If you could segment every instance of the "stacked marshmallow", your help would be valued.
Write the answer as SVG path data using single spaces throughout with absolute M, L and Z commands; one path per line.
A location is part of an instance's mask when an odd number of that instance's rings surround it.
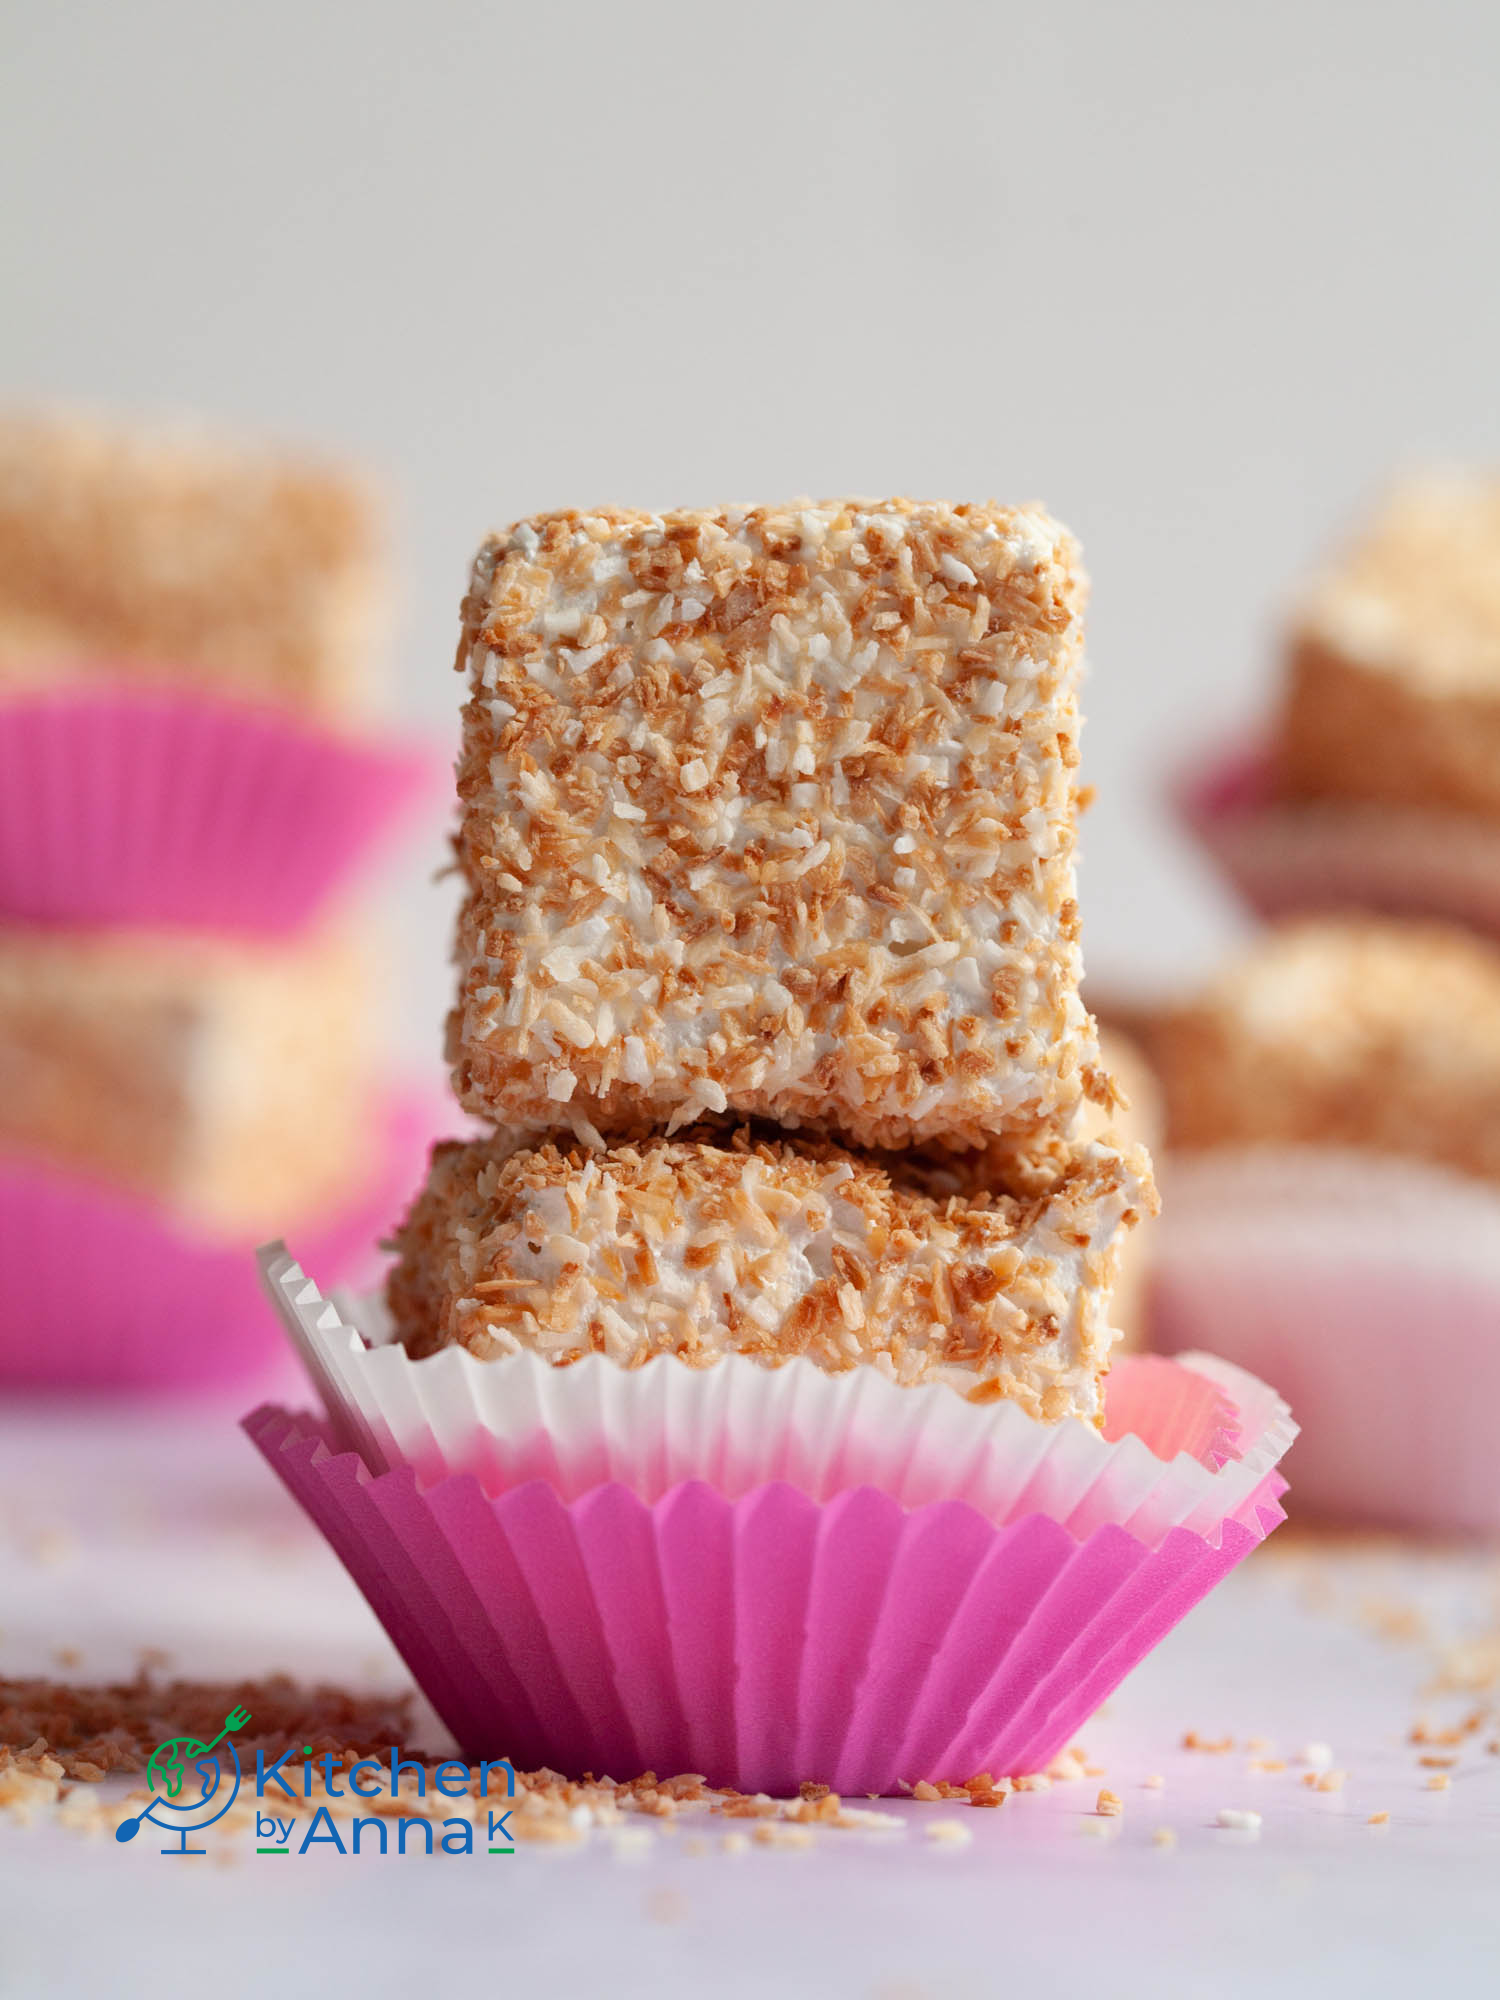
M 1109 1297 L 1127 1231 L 1154 1203 L 1147 1158 L 1097 1132 L 1118 1100 L 1082 1000 L 1074 864 L 1084 581 L 1073 540 L 1041 510 L 894 501 L 703 512 L 559 514 L 521 523 L 484 544 L 474 565 L 457 665 L 466 675 L 458 853 L 466 885 L 449 1047 L 460 1103 L 494 1128 L 489 1137 L 442 1149 L 401 1234 L 388 1297 L 399 1336 L 414 1355 L 456 1342 L 483 1358 L 531 1348 L 562 1364 L 596 1351 L 632 1367 L 661 1352 L 704 1366 L 733 1350 L 773 1363 L 801 1354 L 834 1371 L 867 1362 L 901 1384 L 944 1379 L 978 1402 L 1009 1397 L 1038 1420 L 1099 1419 L 1111 1347 Z

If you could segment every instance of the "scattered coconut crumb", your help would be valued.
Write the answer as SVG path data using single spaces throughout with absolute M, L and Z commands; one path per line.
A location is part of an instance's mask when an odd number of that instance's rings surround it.
M 1174 1848 L 1177 1843 L 1177 1836 L 1174 1830 L 1168 1826 L 1160 1826 L 1153 1830 L 1150 1843 L 1156 1848 Z
M 1151 1790 L 1161 1790 L 1165 1788 L 1165 1779 L 1163 1775 L 1158 1773 L 1154 1773 L 1147 1776 L 1143 1781 L 1143 1788 Z
M 1253 1757 L 1248 1760 L 1247 1771 L 1253 1774 L 1274 1774 L 1283 1772 L 1288 1768 L 1284 1759 L 1261 1757 Z
M 1427 1779 L 1425 1789 L 1432 1791 L 1445 1791 L 1451 1788 L 1451 1778 L 1446 1772 L 1434 1773 Z
M 1241 1831 L 1258 1831 L 1262 1824 L 1262 1817 L 1257 1811 L 1225 1807 L 1218 1810 L 1214 1823 L 1218 1828 Z
M 1315 1771 L 1328 1769 L 1334 1762 L 1334 1753 L 1332 1747 L 1324 1741 L 1313 1741 L 1304 1745 L 1298 1754 L 1297 1761 Z
M 864 1808 L 845 1807 L 834 1823 L 842 1827 L 860 1828 L 879 1833 L 906 1833 L 908 1823 L 899 1814 Z
M 268 1763 L 291 1746 L 310 1745 L 315 1754 L 346 1748 L 359 1757 L 394 1743 L 405 1746 L 412 1733 L 411 1696 L 355 1696 L 333 1686 L 302 1687 L 284 1675 L 233 1684 L 158 1681 L 145 1669 L 130 1681 L 102 1686 L 73 1685 L 40 1678 L 0 1679 L 0 1768 L 43 1747 L 59 1763 L 62 1775 L 92 1783 L 111 1773 L 142 1773 L 155 1746 L 174 1735 L 213 1740 L 230 1708 L 241 1705 L 250 1711 L 251 1725 L 236 1737 L 242 1757 L 264 1750 Z
M 1011 1787 L 1008 1780 L 996 1781 L 988 1772 L 966 1782 L 964 1789 L 968 1794 L 971 1807 L 980 1808 L 998 1808 L 1004 1804 Z
M 924 1830 L 925 1838 L 936 1843 L 953 1846 L 969 1844 L 973 1837 L 971 1830 L 960 1820 L 953 1817 L 927 1821 Z
M 1331 1793 L 1341 1791 L 1347 1779 L 1347 1772 L 1340 1769 L 1330 1769 L 1323 1771 L 1309 1771 L 1303 1775 L 1302 1783 L 1305 1787 L 1321 1793 Z
M 1429 1723 L 1420 1721 L 1410 1730 L 1408 1739 L 1412 1744 L 1459 1747 L 1482 1723 L 1483 1717 L 1470 1717 L 1457 1726 L 1438 1728 Z
M 1360 1608 L 1363 1621 L 1380 1637 L 1394 1643 L 1406 1643 L 1424 1638 L 1427 1634 L 1426 1622 L 1421 1612 L 1411 1604 L 1393 1600 L 1385 1601 L 1371 1599 Z
M 334 1686 L 302 1687 L 285 1677 L 232 1684 L 160 1682 L 143 1670 L 134 1680 L 110 1686 L 79 1686 L 36 1679 L 0 1680 L 0 1811 L 22 1820 L 51 1815 L 78 1832 L 101 1833 L 132 1817 L 153 1795 L 141 1786 L 122 1799 L 101 1800 L 89 1790 L 113 1774 L 142 1774 L 156 1745 L 174 1737 L 215 1738 L 230 1707 L 248 1708 L 251 1722 L 235 1737 L 243 1762 L 263 1751 L 269 1763 L 289 1749 L 314 1755 L 310 1799 L 337 1820 L 350 1820 L 361 1802 L 328 1790 L 321 1763 L 330 1756 L 335 1777 L 357 1760 L 400 1746 L 409 1764 L 428 1769 L 461 1759 L 414 1748 L 411 1696 L 356 1696 Z M 569 1846 L 606 1832 L 617 1858 L 629 1859 L 650 1848 L 655 1837 L 641 1819 L 668 1829 L 682 1812 L 754 1820 L 775 1828 L 768 1844 L 802 1848 L 811 1841 L 813 1824 L 886 1834 L 905 1825 L 897 1815 L 847 1807 L 827 1785 L 809 1780 L 793 1800 L 712 1788 L 700 1773 L 663 1778 L 649 1771 L 627 1782 L 587 1776 L 579 1782 L 544 1770 L 516 1774 L 512 1821 L 514 1841 Z M 468 1795 L 453 1799 L 430 1787 L 418 1798 L 415 1770 L 399 1797 L 375 1808 L 417 1816 L 467 1816 L 478 1824 L 487 1805 L 474 1772 Z M 983 1774 L 965 1788 L 944 1789 L 971 1804 L 1001 1804 L 1008 1783 Z M 255 1808 L 240 1800 L 217 1825 L 216 1838 L 253 1829 Z M 731 1834 L 722 1843 L 732 1853 L 749 1844 L 744 1835 Z
M 720 1809 L 729 1817 L 755 1819 L 772 1817 L 776 1814 L 777 1804 L 768 1794 L 760 1793 L 750 1795 L 738 1793 L 727 1794 Z
M 1234 1746 L 1233 1738 L 1228 1735 L 1215 1739 L 1203 1738 L 1197 1731 L 1189 1730 L 1184 1735 L 1181 1747 L 1185 1750 L 1211 1754 L 1223 1754 L 1232 1750 Z
M 1390 1814 L 1388 1810 L 1380 1810 L 1369 1815 L 1365 1824 L 1372 1826 L 1383 1826 L 1388 1824 L 1390 1820 Z
M 1065 1783 L 1078 1781 L 1093 1775 L 1102 1775 L 1101 1771 L 1090 1763 L 1085 1752 L 1078 1746 L 1072 1746 L 1063 1752 L 1047 1767 L 1046 1774 L 1053 1782 Z
M 1108 1789 L 1102 1789 L 1098 1794 L 1096 1801 L 1096 1811 L 1098 1815 L 1111 1817 L 1120 1816 L 1124 1809 L 1123 1799 L 1116 1793 Z

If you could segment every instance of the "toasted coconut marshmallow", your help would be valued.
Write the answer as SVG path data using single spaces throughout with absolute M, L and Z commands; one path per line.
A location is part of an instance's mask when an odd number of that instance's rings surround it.
M 186 933 L 73 932 L 0 927 L 0 1157 L 9 1167 L 62 1169 L 152 1201 L 198 1235 L 254 1241 L 297 1217 L 318 1214 L 346 1198 L 371 1142 L 370 1086 L 373 1064 L 367 1035 L 350 1022 L 348 994 L 370 984 L 363 950 L 352 932 L 321 931 L 291 943 L 233 942 Z
M 550 1144 L 518 1151 L 506 1136 L 437 1148 L 429 1180 L 400 1233 L 388 1297 L 399 1336 L 416 1357 L 458 1342 L 483 1359 L 530 1348 L 560 1366 L 597 1352 L 632 1367 L 664 1354 L 704 1367 L 735 1351 L 774 1366 L 799 1355 L 832 1372 L 867 1363 L 901 1384 L 944 1381 L 977 1402 L 1006 1397 L 1043 1422 L 1074 1415 L 1097 1423 L 1112 1344 L 1108 1299 L 1128 1229 L 1156 1204 L 1145 1154 L 1085 1143 L 1046 1194 L 938 1201 L 896 1184 L 884 1168 L 827 1144 L 794 1145 L 740 1135 L 620 1144 L 601 1153 Z
M 1500 480 L 1455 470 L 1414 479 L 1394 491 L 1354 544 L 1312 583 L 1293 619 L 1286 689 L 1276 751 L 1282 791 L 1290 798 L 1453 810 L 1500 818 Z
M 566 513 L 521 523 L 480 550 L 465 607 L 459 663 L 471 677 L 458 786 L 464 807 L 459 854 L 469 890 L 457 937 L 462 990 L 449 1029 L 457 1090 L 468 1109 L 522 1131 L 634 1137 L 719 1115 L 760 1117 L 878 1147 L 933 1141 L 975 1147 L 994 1135 L 1068 1131 L 1083 1099 L 1111 1100 L 1079 984 L 1074 858 L 1082 579 L 1075 543 L 1041 510 L 889 501 L 663 514 Z
M 61 413 L 0 415 L 0 696 L 75 684 L 100 687 L 160 683 L 294 707 L 333 720 L 359 716 L 372 707 L 376 643 L 384 623 L 387 593 L 372 501 L 352 476 L 283 455 L 230 444 L 184 426 L 138 427 Z
M 1343 918 L 1295 922 L 1266 933 L 1201 995 L 1136 1023 L 1163 1087 L 1167 1144 L 1175 1150 L 1303 1143 L 1408 1155 L 1500 1182 L 1500 951 L 1492 942 L 1439 925 Z

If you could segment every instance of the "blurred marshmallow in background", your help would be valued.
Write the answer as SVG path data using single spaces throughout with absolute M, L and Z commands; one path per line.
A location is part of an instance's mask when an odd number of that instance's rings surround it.
M 1500 477 L 1453 467 L 1400 481 L 1341 551 L 1305 586 L 1290 617 L 1268 736 L 1185 766 L 1175 796 L 1181 820 L 1236 894 L 1262 916 L 1363 907 L 1400 916 L 1447 917 L 1500 938 Z
M 147 429 L 63 409 L 40 409 L 0 417 L 0 685 L 9 699 L 25 688 L 171 686 L 267 702 L 344 728 L 384 707 L 391 588 L 375 501 L 357 474 L 292 455 L 230 443 L 184 419 Z
M 69 1388 L 205 1383 L 252 1373 L 275 1347 L 253 1284 L 250 1250 L 299 1215 L 349 1277 L 365 1273 L 425 1136 L 419 1096 L 396 1083 L 380 1029 L 386 973 L 378 929 L 354 889 L 372 852 L 424 791 L 430 760 L 377 728 L 389 584 L 373 506 L 357 476 L 179 427 L 155 429 L 54 412 L 0 421 L 0 1325 L 0 1383 Z
M 1153 1332 L 1168 1350 L 1205 1344 L 1275 1378 L 1304 1420 L 1292 1467 L 1309 1514 L 1436 1530 L 1500 1531 L 1500 1477 L 1491 1424 L 1500 1372 L 1500 483 L 1473 471 L 1406 480 L 1303 591 L 1289 619 L 1271 730 L 1262 745 L 1188 772 L 1176 796 L 1186 824 L 1236 892 L 1273 926 L 1198 992 L 1123 1011 L 1156 1066 L 1166 1106 Z

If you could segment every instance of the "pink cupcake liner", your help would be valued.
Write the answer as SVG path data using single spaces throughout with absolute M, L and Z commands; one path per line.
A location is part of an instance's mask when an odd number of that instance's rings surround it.
M 1424 1162 L 1316 1147 L 1251 1149 L 1173 1156 L 1157 1163 L 1164 1210 L 1155 1234 L 1151 1300 L 1152 1340 L 1167 1352 L 1204 1345 L 1247 1369 L 1271 1376 L 1294 1402 L 1304 1429 L 1287 1463 L 1303 1511 L 1315 1518 L 1435 1531 L 1493 1533 L 1500 1529 L 1500 1458 L 1495 1449 L 1494 1412 L 1500 1405 L 1500 1190 Z
M 1158 1355 L 1123 1356 L 1108 1385 L 1103 1436 L 1113 1444 L 1135 1435 L 1149 1441 L 1161 1456 L 1160 1440 L 1182 1440 L 1180 1447 L 1215 1474 L 1232 1461 L 1245 1462 L 1243 1446 L 1248 1431 L 1264 1428 L 1242 1408 L 1262 1385 L 1214 1365 L 1212 1356 L 1193 1355 L 1191 1361 L 1210 1365 L 1211 1372 L 1199 1372 L 1192 1366 L 1175 1366 Z M 1240 1402 L 1229 1390 L 1239 1389 Z
M 0 1157 L 0 1390 L 198 1390 L 243 1383 L 268 1369 L 284 1350 L 275 1316 L 265 1308 L 251 1245 L 194 1238 L 149 1203 L 21 1157 Z M 362 1284 L 373 1281 L 380 1261 L 375 1242 L 387 1231 L 419 1176 L 439 1119 L 429 1094 L 414 1091 L 394 1098 L 382 1120 L 383 1133 L 365 1183 L 333 1214 L 313 1219 L 309 1231 L 327 1268 Z
M 1153 1550 L 1116 1525 L 1080 1539 L 1039 1513 L 999 1526 L 958 1500 L 907 1509 L 873 1486 L 854 1487 L 820 1503 L 784 1482 L 759 1486 L 733 1500 L 698 1480 L 675 1486 L 653 1504 L 613 1482 L 568 1501 L 542 1479 L 488 1497 L 471 1474 L 452 1474 L 423 1489 L 410 1466 L 375 1475 L 356 1453 L 332 1451 L 319 1425 L 266 1406 L 245 1421 L 252 1440 L 338 1553 L 465 1755 L 594 1774 L 699 1771 L 714 1783 L 782 1795 L 815 1778 L 847 1794 L 889 1794 L 921 1779 L 961 1781 L 982 1770 L 1013 1774 L 1045 1767 L 1135 1664 L 1282 1519 L 1279 1475 L 1267 1475 L 1247 1521 L 1225 1520 L 1212 1538 L 1173 1528 Z
M 1126 1357 L 1111 1374 L 1105 1436 L 1081 1424 L 1037 1425 L 1009 1404 L 970 1405 L 949 1388 L 900 1389 L 871 1368 L 830 1375 L 797 1358 L 771 1370 L 737 1354 L 699 1370 L 668 1356 L 629 1371 L 600 1356 L 557 1370 L 527 1352 L 485 1363 L 450 1349 L 418 1362 L 357 1332 L 356 1317 L 380 1331 L 365 1304 L 329 1301 L 280 1246 L 261 1254 L 268 1291 L 327 1408 L 323 1421 L 264 1406 L 245 1421 L 253 1441 L 333 1546 L 464 1752 L 574 1772 L 699 1771 L 716 1783 L 780 1793 L 815 1778 L 852 1793 L 1043 1767 L 1137 1661 L 1282 1519 L 1278 1462 L 1296 1428 L 1266 1385 L 1211 1358 Z
M 1342 909 L 1368 909 L 1391 915 L 1445 919 L 1500 938 L 1500 828 L 1472 815 L 1386 806 L 1280 802 L 1272 795 L 1264 753 L 1239 751 L 1212 760 L 1171 789 L 1176 815 L 1245 904 L 1265 919 Z
M 234 934 L 283 937 L 307 926 L 435 780 L 438 759 L 402 744 L 344 739 L 271 710 L 164 691 L 129 694 L 64 693 L 0 704 L 0 920 L 75 926 L 201 927 Z

